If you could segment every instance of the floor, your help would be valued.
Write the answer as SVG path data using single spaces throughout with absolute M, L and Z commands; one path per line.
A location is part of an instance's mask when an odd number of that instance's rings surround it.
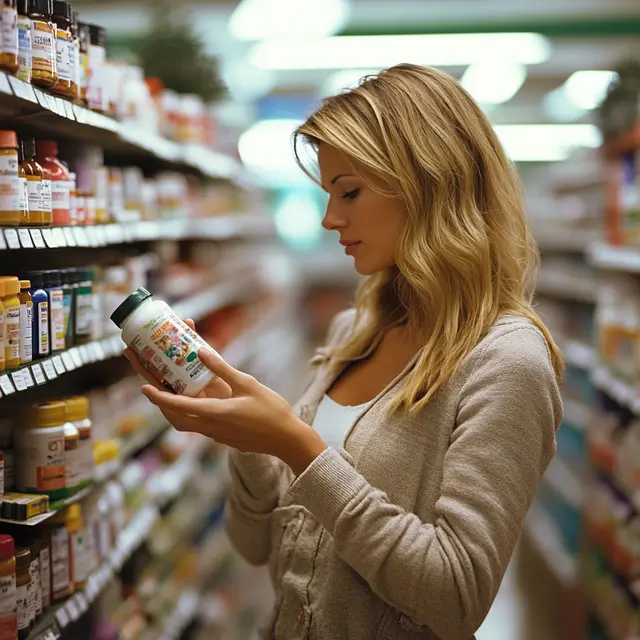
M 533 552 L 526 543 L 522 543 L 518 549 L 509 568 L 493 607 L 483 625 L 476 635 L 477 640 L 562 640 L 560 633 L 550 616 L 548 604 L 548 590 L 537 574 L 539 560 L 533 556 Z

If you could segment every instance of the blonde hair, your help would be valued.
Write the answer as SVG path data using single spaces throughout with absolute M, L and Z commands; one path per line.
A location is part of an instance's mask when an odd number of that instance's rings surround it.
M 413 335 L 420 337 L 424 344 L 413 372 L 393 402 L 391 409 L 420 410 L 444 384 L 501 315 L 520 315 L 529 319 L 545 336 L 557 377 L 562 377 L 562 356 L 531 304 L 534 279 L 540 259 L 525 214 L 520 182 L 514 165 L 508 159 L 488 119 L 467 92 L 452 77 L 429 67 L 403 64 L 362 79 L 358 87 L 328 98 L 294 133 L 294 149 L 299 166 L 310 175 L 299 157 L 299 139 L 315 146 L 323 142 L 340 150 L 365 178 L 367 174 L 388 185 L 389 192 L 403 200 L 409 215 L 397 247 L 395 267 L 368 277 L 360 287 L 356 299 L 356 331 L 332 353 L 332 366 L 338 369 L 372 349 L 390 327 L 406 321 Z

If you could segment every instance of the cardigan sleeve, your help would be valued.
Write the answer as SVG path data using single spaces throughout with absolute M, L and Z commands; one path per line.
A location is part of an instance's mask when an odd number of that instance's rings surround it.
M 534 327 L 522 327 L 495 338 L 484 347 L 470 375 L 461 386 L 456 424 L 443 462 L 441 492 L 436 504 L 434 523 L 422 522 L 418 517 L 389 502 L 385 494 L 374 487 L 334 450 L 326 450 L 293 482 L 288 499 L 307 508 L 332 535 L 337 554 L 359 574 L 379 597 L 398 610 L 417 628 L 426 627 L 443 640 L 471 638 L 490 610 L 542 475 L 555 452 L 555 431 L 561 419 L 561 399 L 543 336 Z

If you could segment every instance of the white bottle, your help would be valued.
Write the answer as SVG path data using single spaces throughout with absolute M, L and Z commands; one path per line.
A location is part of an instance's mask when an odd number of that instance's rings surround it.
M 199 348 L 210 348 L 205 341 L 182 321 L 165 302 L 153 300 L 151 293 L 140 287 L 124 301 L 111 315 L 111 319 L 122 331 L 122 339 L 137 355 L 144 367 L 169 390 L 179 395 L 196 396 L 210 383 L 215 376 L 198 358 Z

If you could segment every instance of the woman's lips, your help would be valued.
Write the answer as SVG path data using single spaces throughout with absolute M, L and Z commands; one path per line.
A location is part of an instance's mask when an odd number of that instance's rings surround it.
M 355 251 L 355 249 L 362 243 L 358 242 L 352 242 L 348 243 L 343 243 L 345 247 L 345 254 L 348 255 L 352 255 Z

